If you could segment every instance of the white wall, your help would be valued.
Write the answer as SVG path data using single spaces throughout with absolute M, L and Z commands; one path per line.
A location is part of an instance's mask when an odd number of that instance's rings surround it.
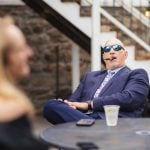
M 139 61 L 135 60 L 135 50 L 134 46 L 127 46 L 129 47 L 125 47 L 128 52 L 128 57 L 126 61 L 126 65 L 132 69 L 141 68 L 145 69 L 147 71 L 149 78 L 149 83 L 150 81 L 150 60 L 137 60 Z
M 24 3 L 20 0 L 0 0 L 0 5 L 24 5 Z

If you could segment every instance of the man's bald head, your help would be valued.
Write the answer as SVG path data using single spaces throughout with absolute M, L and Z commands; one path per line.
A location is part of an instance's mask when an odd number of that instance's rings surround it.
M 106 65 L 106 68 L 110 70 L 112 70 L 125 66 L 125 61 L 128 55 L 128 52 L 125 50 L 124 45 L 120 40 L 116 38 L 112 38 L 112 39 L 106 41 L 105 46 L 103 50 L 103 59 Z
M 105 44 L 105 46 L 116 44 L 121 45 L 123 48 L 124 46 L 124 45 L 120 40 L 116 38 L 112 38 L 112 39 L 107 40 Z

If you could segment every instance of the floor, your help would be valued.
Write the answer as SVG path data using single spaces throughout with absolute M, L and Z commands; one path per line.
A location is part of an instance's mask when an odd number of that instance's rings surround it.
M 47 128 L 54 126 L 51 124 L 41 116 L 37 116 L 32 120 L 33 132 L 38 139 L 40 135 L 43 130 Z M 49 150 L 58 150 L 58 148 L 56 148 L 50 147 Z
M 45 119 L 41 116 L 37 116 L 32 120 L 33 130 L 34 133 L 37 137 L 41 135 L 40 134 L 43 130 L 52 126 L 52 124 L 51 124 Z

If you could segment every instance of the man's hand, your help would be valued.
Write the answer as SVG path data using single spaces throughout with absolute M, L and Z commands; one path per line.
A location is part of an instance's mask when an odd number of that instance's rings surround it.
M 64 100 L 65 104 L 66 103 L 71 107 L 75 109 L 84 110 L 88 110 L 88 103 L 84 102 L 71 102 L 67 100 Z

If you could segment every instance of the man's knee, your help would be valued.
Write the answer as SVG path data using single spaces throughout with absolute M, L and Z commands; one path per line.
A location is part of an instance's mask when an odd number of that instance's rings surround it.
M 60 101 L 56 100 L 51 99 L 53 100 L 48 100 L 45 104 L 43 110 L 43 116 L 50 122 L 54 124 L 65 122 L 64 121 L 60 116 L 59 114 L 62 112 L 62 108 L 63 110 L 65 106 L 66 108 L 66 104 Z
M 52 99 L 53 100 L 48 100 L 45 104 L 43 108 L 43 116 L 47 118 L 47 116 L 49 116 L 53 110 L 53 108 L 54 110 L 57 105 L 57 101 Z
M 57 111 L 61 110 L 61 108 L 64 108 L 64 104 L 65 104 L 66 107 L 66 104 L 62 102 L 54 99 L 50 99 L 52 100 L 48 100 L 45 104 L 43 108 L 43 116 L 46 117 L 53 114 L 54 113 L 59 112 Z

